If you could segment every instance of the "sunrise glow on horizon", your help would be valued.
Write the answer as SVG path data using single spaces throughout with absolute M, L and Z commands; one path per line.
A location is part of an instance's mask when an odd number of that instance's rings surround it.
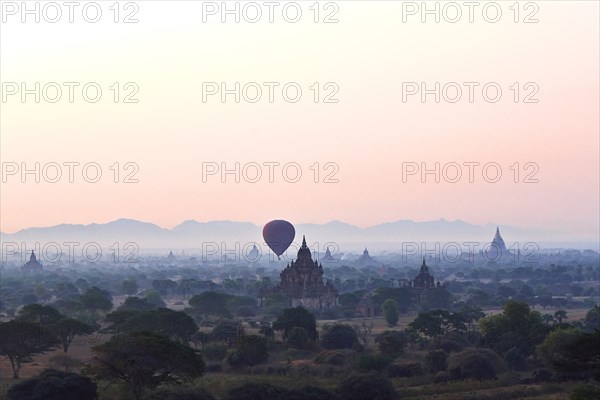
M 2 91 L 0 229 L 3 233 L 64 223 L 87 224 L 131 218 L 170 228 L 188 219 L 249 221 L 259 225 L 280 217 L 300 223 L 322 223 L 337 220 L 363 227 L 400 220 L 460 220 L 475 224 L 493 223 L 572 233 L 574 239 L 597 239 L 600 227 L 599 50 L 598 2 L 538 2 L 537 23 L 522 22 L 533 10 L 521 9 L 518 17 L 502 2 L 502 18 L 496 23 L 486 22 L 479 10 L 473 23 L 429 19 L 423 24 L 420 14 L 409 15 L 403 23 L 403 2 L 338 2 L 339 10 L 320 8 L 318 24 L 309 3 L 302 2 L 302 20 L 290 24 L 276 13 L 274 22 L 220 21 L 220 14 L 206 15 L 202 2 L 141 2 L 135 16 L 137 23 L 114 23 L 110 4 L 102 1 L 103 17 L 97 24 L 84 21 L 21 23 L 19 14 L 3 16 L 0 42 Z M 54 104 L 55 87 L 49 87 L 37 103 L 31 93 L 22 102 L 21 83 L 30 89 L 57 81 L 63 97 Z M 102 88 L 102 97 L 95 103 L 84 100 L 81 88 L 92 81 Z M 35 173 L 21 176 L 23 166 L 33 169 L 40 162 L 40 183 L 35 183 Z M 69 102 L 66 82 L 76 82 L 74 102 Z M 239 103 L 231 92 L 222 99 L 222 88 L 233 90 L 239 81 Z M 54 184 L 55 164 L 60 165 L 62 177 Z M 75 175 L 69 183 L 67 163 L 71 163 Z M 422 168 L 435 169 L 439 172 L 422 175 Z M 330 14 L 338 23 L 322 23 Z M 302 88 L 301 98 L 294 102 L 297 87 Z M 120 21 L 133 10 L 122 9 Z M 254 103 L 259 87 L 263 96 Z M 275 99 L 268 101 L 271 86 Z M 96 170 L 102 174 L 94 184 Z M 496 102 L 496 89 L 503 91 Z

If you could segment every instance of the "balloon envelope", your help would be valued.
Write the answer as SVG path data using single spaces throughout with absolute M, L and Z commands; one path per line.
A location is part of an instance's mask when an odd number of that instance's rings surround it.
M 271 250 L 279 257 L 284 253 L 293 241 L 295 236 L 295 230 L 292 224 L 284 220 L 273 220 L 265 225 L 263 229 L 263 238 Z

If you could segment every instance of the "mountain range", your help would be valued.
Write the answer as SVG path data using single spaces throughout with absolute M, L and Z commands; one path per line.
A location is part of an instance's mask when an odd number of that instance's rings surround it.
M 141 251 L 155 249 L 196 249 L 209 242 L 233 244 L 239 242 L 243 248 L 245 244 L 254 242 L 263 244 L 262 227 L 249 222 L 223 221 L 200 222 L 193 220 L 188 220 L 170 229 L 164 228 L 155 224 L 131 219 L 119 219 L 108 223 L 83 225 L 79 224 L 61 224 L 56 226 L 27 228 L 13 233 L 0 233 L 2 242 L 26 243 L 29 247 L 35 244 L 75 242 L 80 243 L 97 242 L 103 247 L 108 247 L 115 243 L 136 242 L 139 246 Z M 335 243 L 347 251 L 358 251 L 366 247 L 375 251 L 394 250 L 400 248 L 402 242 L 457 242 L 461 243 L 469 241 L 485 244 L 491 242 L 496 229 L 496 224 L 476 225 L 459 220 L 451 221 L 439 220 L 418 222 L 410 220 L 402 220 L 380 224 L 364 228 L 339 221 L 333 221 L 323 224 L 295 224 L 296 234 L 295 242 L 301 242 L 302 235 L 306 235 L 308 243 Z M 594 248 L 593 242 L 580 242 L 580 246 L 574 246 L 575 241 L 565 234 L 548 232 L 539 230 L 500 225 L 501 232 L 508 246 L 512 243 L 534 242 L 553 247 L 561 247 Z

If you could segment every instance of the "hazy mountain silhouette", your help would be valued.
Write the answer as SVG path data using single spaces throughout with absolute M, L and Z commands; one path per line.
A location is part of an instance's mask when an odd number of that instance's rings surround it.
M 155 224 L 129 219 L 119 219 L 108 223 L 83 225 L 77 224 L 61 224 L 56 226 L 28 228 L 11 234 L 1 233 L 3 242 L 34 243 L 95 242 L 107 247 L 114 243 L 136 242 L 142 249 L 201 248 L 203 242 L 230 243 L 240 242 L 242 246 L 250 242 L 262 243 L 262 227 L 249 222 L 223 221 L 200 222 L 193 220 L 187 220 L 169 230 Z M 492 239 L 496 228 L 496 224 L 476 225 L 459 220 L 451 221 L 441 219 L 433 221 L 416 222 L 411 220 L 400 220 L 364 228 L 338 221 L 333 221 L 323 224 L 296 224 L 296 241 L 304 234 L 310 242 L 324 244 L 328 242 L 334 242 L 347 248 L 361 250 L 367 245 L 374 249 L 397 248 L 400 242 L 426 242 L 475 241 L 488 244 Z M 557 243 L 577 240 L 565 233 L 561 235 L 551 234 L 537 230 L 501 225 L 500 229 L 508 245 L 513 242 L 544 241 Z

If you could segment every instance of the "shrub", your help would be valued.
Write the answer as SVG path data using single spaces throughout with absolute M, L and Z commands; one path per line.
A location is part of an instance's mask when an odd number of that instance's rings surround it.
M 347 357 L 342 351 L 335 350 L 331 351 L 325 351 L 318 354 L 315 359 L 314 358 L 315 363 L 322 364 L 338 365 L 343 365 L 346 361 Z
M 434 373 L 441 371 L 446 371 L 447 367 L 448 354 L 443 350 L 439 349 L 428 352 L 425 359 L 428 371 Z
M 434 383 L 438 384 L 439 383 L 445 383 L 449 381 L 449 376 L 447 372 L 443 371 L 438 371 L 434 377 Z
M 388 366 L 388 377 L 393 378 L 408 378 L 421 375 L 423 374 L 423 369 L 421 363 L 404 363 L 400 364 L 393 364 Z
M 53 370 L 46 370 L 38 375 L 28 380 L 23 381 L 14 385 L 8 390 L 7 395 L 8 399 L 15 400 L 93 400 L 97 399 L 97 388 L 95 383 L 89 378 L 77 374 Z
M 460 343 L 456 341 L 450 340 L 444 340 L 437 342 L 433 342 L 431 345 L 432 350 L 439 349 L 443 350 L 447 353 L 455 352 L 459 352 L 463 350 L 464 346 Z
M 240 338 L 237 347 L 227 358 L 228 364 L 233 367 L 252 366 L 262 363 L 269 358 L 267 341 L 264 337 L 256 335 L 248 335 Z
M 362 372 L 382 371 L 388 367 L 393 360 L 391 357 L 384 355 L 377 354 L 375 355 L 366 355 L 362 354 L 364 355 L 360 355 L 357 361 L 357 369 Z
M 380 375 L 354 375 L 343 380 L 337 388 L 337 392 L 340 398 L 344 400 L 363 400 L 367 399 L 374 400 L 397 400 L 399 398 L 391 382 L 386 378 Z
M 343 324 L 336 323 L 327 328 L 321 338 L 321 345 L 326 349 L 336 349 L 353 348 L 359 345 L 357 336 L 355 330 L 351 326 Z
M 573 390 L 570 395 L 569 400 L 591 400 L 600 398 L 600 388 L 590 385 L 577 385 Z
M 203 389 L 198 388 L 175 386 L 165 386 L 154 390 L 151 393 L 144 397 L 144 400 L 216 400 L 215 397 Z
M 451 379 L 474 379 L 479 380 L 496 379 L 498 373 L 506 369 L 504 362 L 496 353 L 488 349 L 469 349 L 451 356 L 449 360 L 449 374 Z
M 286 389 L 265 383 L 248 383 L 230 390 L 225 400 L 283 400 L 288 391 Z

